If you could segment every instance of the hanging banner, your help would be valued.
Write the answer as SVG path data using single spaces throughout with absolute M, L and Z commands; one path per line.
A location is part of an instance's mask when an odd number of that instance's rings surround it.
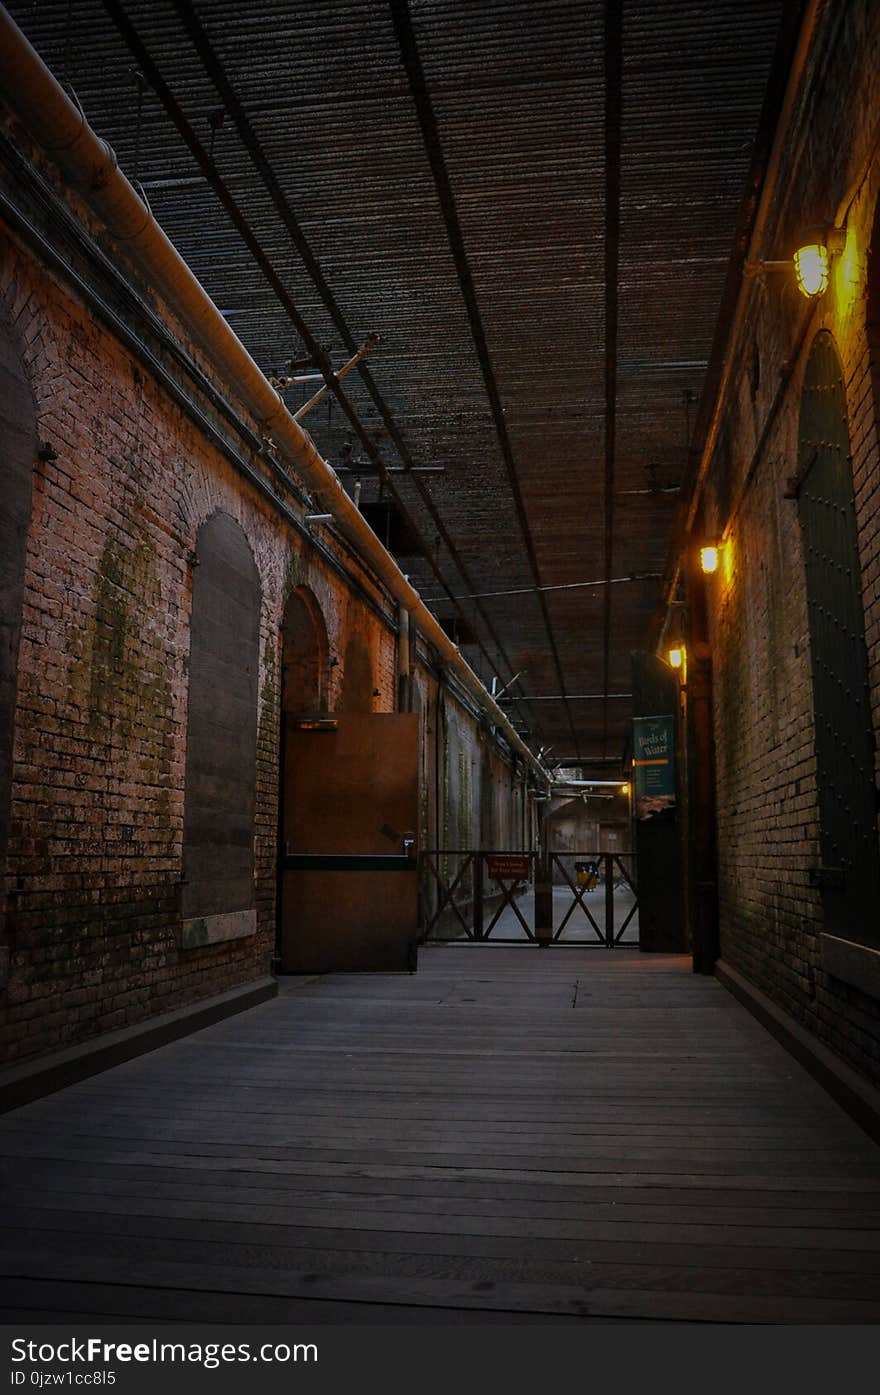
M 633 754 L 635 810 L 637 819 L 646 819 L 663 810 L 673 808 L 675 804 L 675 783 L 674 760 L 675 720 L 673 716 L 633 718 Z

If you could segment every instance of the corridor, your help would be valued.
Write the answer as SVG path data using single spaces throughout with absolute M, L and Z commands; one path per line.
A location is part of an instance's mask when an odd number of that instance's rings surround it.
M 880 1320 L 880 1151 L 716 980 L 692 974 L 687 958 L 620 951 L 459 945 L 422 948 L 417 975 L 346 975 L 284 980 L 277 999 L 6 1115 L 0 1127 L 5 1206 L 14 1216 L 3 1240 L 2 1287 L 9 1321 L 109 1319 L 245 1322 L 577 1322 L 634 1319 L 776 1323 L 870 1323 Z

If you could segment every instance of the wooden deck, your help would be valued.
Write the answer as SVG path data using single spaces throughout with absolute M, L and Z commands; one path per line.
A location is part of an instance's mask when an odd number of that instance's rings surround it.
M 0 1123 L 0 1149 L 7 1215 L 0 1271 L 7 1320 L 83 1320 L 87 1316 L 256 1322 L 576 1322 L 636 1318 L 761 1322 L 877 1322 L 880 1318 L 880 1151 L 718 983 L 691 975 L 687 960 L 618 951 L 465 945 L 423 949 L 417 976 L 349 976 L 284 982 L 278 999 L 7 1115 Z

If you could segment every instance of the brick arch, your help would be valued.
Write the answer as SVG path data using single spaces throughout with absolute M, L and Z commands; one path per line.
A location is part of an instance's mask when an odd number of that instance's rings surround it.
M 866 327 L 875 421 L 880 436 L 880 196 L 875 205 L 867 258 L 866 303 Z
M 297 721 L 326 712 L 328 679 L 329 642 L 326 623 L 319 601 L 309 587 L 301 585 L 291 590 L 285 604 L 281 626 L 281 724 L 279 748 L 279 857 L 277 887 L 276 950 L 280 962 L 285 969 L 290 966 L 285 957 L 286 928 L 295 923 L 298 903 L 290 875 L 284 872 L 281 857 L 291 834 L 291 823 L 295 816 L 297 771 L 294 750 L 294 733 Z
M 356 631 L 352 631 L 347 639 L 343 660 L 342 684 L 337 709 L 341 713 L 369 712 L 373 710 L 373 698 L 375 683 L 373 659 L 367 637 Z
M 37 446 L 37 426 L 35 403 L 19 346 L 5 317 L 0 317 L 0 514 L 0 866 L 5 866 L 11 791 L 13 737 L 27 545 L 32 510 L 33 468 Z
M 802 383 L 799 419 L 797 498 L 803 549 L 809 625 L 821 866 L 818 872 L 826 930 L 847 938 L 876 942 L 876 914 L 880 905 L 880 857 L 878 853 L 872 722 L 869 697 L 867 652 L 846 395 L 841 363 L 832 334 L 822 329 L 813 340 Z
M 244 530 L 230 514 L 217 510 L 198 529 L 192 599 L 183 844 L 183 946 L 192 947 L 253 932 L 255 928 L 254 847 L 260 611 L 262 599 L 259 574 Z
M 314 593 L 306 586 L 298 586 L 291 591 L 286 602 L 281 625 L 282 645 L 282 712 L 287 717 L 322 711 L 326 705 L 329 645 L 327 629 L 322 610 Z

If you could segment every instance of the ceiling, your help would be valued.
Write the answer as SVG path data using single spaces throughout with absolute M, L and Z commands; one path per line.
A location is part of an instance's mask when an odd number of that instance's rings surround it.
M 623 759 L 629 727 L 630 652 L 646 643 L 710 358 L 783 7 L 779 0 L 309 0 L 13 0 L 7 7 L 57 76 L 71 83 L 93 127 L 113 145 L 128 176 L 141 182 L 156 216 L 267 375 L 286 375 L 325 352 L 336 369 L 371 332 L 382 340 L 343 385 L 349 408 L 329 396 L 303 423 L 350 490 L 358 476 L 370 519 L 486 683 L 511 684 L 511 716 L 533 746 L 594 773 Z M 314 389 L 296 385 L 284 392 L 294 411 Z

